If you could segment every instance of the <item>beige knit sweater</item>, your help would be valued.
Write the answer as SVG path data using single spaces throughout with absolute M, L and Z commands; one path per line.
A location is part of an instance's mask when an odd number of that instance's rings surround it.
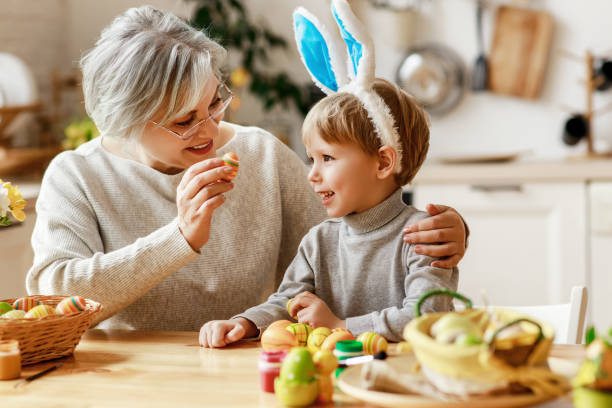
M 258 128 L 233 126 L 237 134 L 218 151 L 219 156 L 230 150 L 240 156 L 240 168 L 233 190 L 226 194 L 227 201 L 213 214 L 210 239 L 199 254 L 192 250 L 177 227 L 176 187 L 184 174 L 167 175 L 137 162 L 115 156 L 104 149 L 99 138 L 55 157 L 45 174 L 36 207 L 38 216 L 32 238 L 35 259 L 26 279 L 28 293 L 79 295 L 101 302 L 104 307 L 99 327 L 153 330 L 198 330 L 207 320 L 228 318 L 264 301 L 277 288 L 305 232 L 325 218 L 325 211 L 307 181 L 307 169 L 296 155 L 273 136 Z

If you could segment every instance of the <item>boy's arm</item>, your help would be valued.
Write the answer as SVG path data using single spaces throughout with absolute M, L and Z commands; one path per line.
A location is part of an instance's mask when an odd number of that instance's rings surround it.
M 276 320 L 291 319 L 286 309 L 286 303 L 290 299 L 305 291 L 314 293 L 314 272 L 311 260 L 313 255 L 308 249 L 311 245 L 308 244 L 310 234 L 307 234 L 302 241 L 298 249 L 298 252 L 286 271 L 282 281 L 276 293 L 272 294 L 265 303 L 253 307 L 240 314 L 233 317 L 234 318 L 242 317 L 252 322 L 260 331 L 268 326 Z
M 402 254 L 402 259 L 406 260 L 405 269 L 407 273 L 404 282 L 404 288 L 405 296 L 400 307 L 390 307 L 361 316 L 346 318 L 346 328 L 356 334 L 368 331 L 373 331 L 392 341 L 401 341 L 405 325 L 414 318 L 414 307 L 421 295 L 429 290 L 440 288 L 456 290 L 458 283 L 458 268 L 447 269 L 432 267 L 431 262 L 436 259 L 425 255 L 416 254 L 412 245 L 404 244 Z M 447 297 L 430 297 L 421 306 L 421 312 L 446 311 L 452 310 L 452 300 Z

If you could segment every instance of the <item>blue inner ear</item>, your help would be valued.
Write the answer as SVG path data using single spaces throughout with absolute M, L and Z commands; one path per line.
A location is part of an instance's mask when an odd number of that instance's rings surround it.
M 334 6 L 332 5 L 332 12 L 335 19 L 340 29 L 341 34 L 347 46 L 348 52 L 353 66 L 354 74 L 356 75 L 360 60 L 362 56 L 362 44 L 357 41 L 346 29 Z
M 333 71 L 331 65 L 331 60 L 325 39 L 313 23 L 301 14 L 295 14 L 294 19 L 297 43 L 307 68 L 316 79 L 322 84 L 333 91 L 338 91 L 338 85 Z

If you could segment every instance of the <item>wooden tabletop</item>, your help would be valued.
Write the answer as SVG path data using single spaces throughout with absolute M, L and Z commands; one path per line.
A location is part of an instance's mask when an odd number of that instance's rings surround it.
M 261 349 L 258 342 L 241 342 L 223 349 L 205 349 L 198 346 L 198 332 L 161 332 L 90 330 L 84 336 L 73 356 L 53 361 L 25 367 L 22 371 L 22 378 L 62 362 L 62 367 L 38 379 L 27 383 L 22 380 L 0 381 L 0 406 L 5 407 L 11 406 L 32 407 L 192 407 L 213 406 L 236 407 L 282 407 L 274 395 L 260 391 L 257 363 Z M 554 346 L 552 356 L 579 361 L 582 357 L 582 346 Z M 334 405 L 350 408 L 368 406 L 337 390 L 334 396 Z M 570 405 L 549 405 L 541 407 Z

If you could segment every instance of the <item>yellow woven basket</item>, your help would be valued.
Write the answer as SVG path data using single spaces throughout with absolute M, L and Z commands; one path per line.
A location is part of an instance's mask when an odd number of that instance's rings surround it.
M 83 311 L 68 315 L 51 315 L 34 319 L 0 319 L 0 340 L 18 340 L 21 354 L 22 366 L 62 357 L 72 354 L 83 334 L 91 325 L 96 314 L 102 310 L 102 304 L 86 298 L 87 307 Z M 28 297 L 38 300 L 42 304 L 56 307 L 59 302 L 69 296 L 53 296 L 33 295 Z M 0 301 L 12 304 L 17 299 L 6 299 Z
M 495 350 L 491 344 L 483 343 L 479 345 L 466 346 L 440 343 L 429 335 L 431 326 L 447 313 L 430 313 L 414 319 L 406 326 L 403 333 L 406 340 L 410 342 L 425 375 L 442 391 L 455 394 L 462 394 L 461 389 L 472 390 L 462 393 L 468 395 L 476 389 L 495 390 L 511 383 L 518 383 L 538 394 L 562 394 L 567 387 L 567 382 L 548 370 L 545 366 L 554 337 L 554 329 L 549 325 L 511 311 L 498 308 L 496 312 L 506 321 L 526 320 L 537 323 L 538 327 L 525 324 L 525 329 L 529 325 L 533 331 L 541 332 L 536 342 L 526 347 L 518 346 L 508 350 Z M 452 312 L 467 316 L 484 330 L 489 320 L 488 311 L 481 309 L 473 310 L 470 302 L 466 311 Z M 507 356 L 508 352 L 523 355 L 521 364 L 509 364 Z M 445 293 L 437 293 L 448 295 L 447 291 L 439 291 Z

